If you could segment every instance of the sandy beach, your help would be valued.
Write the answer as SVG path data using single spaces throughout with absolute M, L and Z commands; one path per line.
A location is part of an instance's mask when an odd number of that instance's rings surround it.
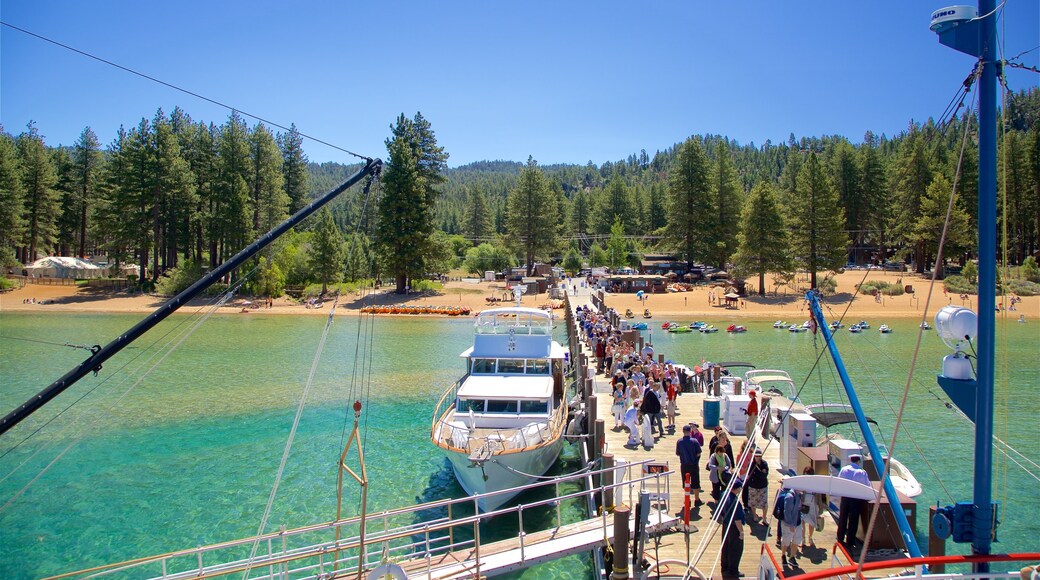
M 635 294 L 607 294 L 606 304 L 622 313 L 629 309 L 640 319 L 644 309 L 650 310 L 654 320 L 701 318 L 708 319 L 771 318 L 800 323 L 808 317 L 801 292 L 788 288 L 777 296 L 770 293 L 763 297 L 749 295 L 741 300 L 737 309 L 709 303 L 709 292 L 721 298 L 724 288 L 699 286 L 688 292 L 646 294 L 642 302 Z M 837 274 L 837 294 L 824 298 L 828 318 L 844 315 L 845 320 L 867 319 L 879 323 L 888 318 L 921 318 L 926 304 L 929 280 L 913 274 L 858 270 Z M 153 295 L 129 295 L 125 293 L 74 286 L 29 285 L 0 295 L 0 312 L 83 312 L 148 313 L 162 305 L 167 298 Z M 489 307 L 488 297 L 504 297 L 505 289 L 503 282 L 452 281 L 437 293 L 398 295 L 386 289 L 363 297 L 360 293 L 340 298 L 337 313 L 358 314 L 362 305 L 391 305 L 468 307 L 475 312 Z M 330 302 L 320 309 L 312 309 L 288 297 L 275 298 L 272 308 L 255 309 L 243 303 L 252 300 L 238 297 L 220 309 L 222 313 L 239 314 L 261 311 L 267 314 L 308 315 L 327 316 Z M 854 295 L 854 287 L 863 281 L 879 279 L 912 286 L 915 292 L 876 301 L 873 296 Z M 938 309 L 948 304 L 977 308 L 975 295 L 963 302 L 958 295 L 944 293 L 942 283 L 936 283 L 928 313 L 929 321 Z M 1028 320 L 1036 320 L 1040 314 L 1040 297 L 1024 297 L 1014 312 L 1006 312 L 1006 316 L 1017 319 L 1022 314 Z M 523 297 L 524 306 L 540 307 L 550 302 L 546 294 Z M 203 307 L 208 299 L 196 299 L 187 308 Z

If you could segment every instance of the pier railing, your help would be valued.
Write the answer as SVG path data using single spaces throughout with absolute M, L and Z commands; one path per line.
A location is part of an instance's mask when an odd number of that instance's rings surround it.
M 257 536 L 131 560 L 63 574 L 52 578 L 144 577 L 169 579 L 214 578 L 234 575 L 251 579 L 312 579 L 329 578 L 361 568 L 366 571 L 386 562 L 405 564 L 417 572 L 430 571 L 436 559 L 466 549 L 476 575 L 482 566 L 480 524 L 493 518 L 516 517 L 519 527 L 520 566 L 524 564 L 526 534 L 523 523 L 532 521 L 531 510 L 543 517 L 547 508 L 551 510 L 555 529 L 564 527 L 562 503 L 610 493 L 629 505 L 638 504 L 640 491 L 657 491 L 667 487 L 667 473 L 644 469 L 651 459 L 602 469 L 583 469 L 576 473 L 526 485 L 515 489 L 424 503 L 369 514 L 366 518 L 367 530 L 363 546 L 357 533 L 362 518 L 357 516 L 293 529 L 285 529 Z M 550 498 L 482 513 L 477 508 L 479 500 L 501 494 L 548 487 L 555 491 Z M 602 482 L 609 478 L 597 477 L 608 471 L 613 471 L 615 483 L 566 493 L 561 488 L 577 485 L 590 473 Z M 596 518 L 606 538 L 612 522 L 605 509 Z M 334 539 L 338 527 L 342 538 Z M 663 522 L 664 514 L 659 511 L 657 517 Z

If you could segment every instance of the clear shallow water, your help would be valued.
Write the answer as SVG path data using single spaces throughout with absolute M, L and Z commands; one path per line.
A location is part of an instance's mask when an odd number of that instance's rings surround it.
M 0 504 L 7 502 L 73 441 L 79 439 L 47 472 L 0 514 L 1 578 L 30 578 L 246 536 L 256 533 L 325 321 L 323 317 L 253 316 L 213 316 L 151 375 L 123 396 L 151 362 L 143 343 L 108 361 L 99 378 L 86 378 L 0 440 Z M 332 520 L 336 509 L 336 464 L 353 422 L 352 402 L 363 393 L 368 401 L 361 420 L 370 485 L 369 511 L 463 495 L 446 460 L 428 440 L 431 406 L 462 371 L 459 353 L 471 344 L 471 319 L 379 320 L 375 341 L 358 343 L 358 321 L 351 316 L 336 319 L 315 378 L 271 516 L 268 530 Z M 6 413 L 86 357 L 86 351 L 0 338 L 0 407 Z M 0 336 L 84 344 L 105 343 L 135 323 L 139 317 L 119 315 L 0 316 Z M 584 578 L 589 573 L 587 558 L 574 557 L 556 565 L 553 576 Z M 485 538 L 516 533 L 516 521 L 495 521 L 481 531 Z M 358 513 L 359 488 L 346 484 L 344 513 Z M 572 472 L 580 461 L 569 445 L 554 470 Z M 373 361 L 355 380 L 354 353 Z M 189 319 L 174 317 L 152 333 L 160 335 Z M 55 420 L 17 449 L 8 451 L 51 417 Z M 564 515 L 572 520 L 582 518 L 580 505 L 567 505 Z M 66 413 L 58 413 L 81 396 L 82 402 Z
M 108 362 L 99 378 L 87 378 L 0 440 L 0 502 L 6 503 L 74 440 L 83 438 L 0 514 L 0 577 L 28 578 L 255 534 L 325 321 L 321 318 L 253 315 L 212 317 L 144 381 L 123 395 L 150 364 L 149 339 Z M 445 460 L 427 440 L 432 405 L 463 368 L 458 354 L 472 342 L 470 319 L 381 319 L 374 342 L 358 344 L 358 320 L 347 316 L 335 322 L 311 391 L 268 529 L 331 520 L 335 513 L 336 463 L 353 419 L 350 404 L 363 390 L 369 397 L 362 421 L 370 480 L 370 511 L 462 494 Z M 953 497 L 949 498 L 910 441 L 901 440 L 895 451 L 925 486 L 920 504 L 970 500 L 972 430 L 927 391 L 941 394 L 933 381 L 945 348 L 931 332 L 924 342 L 905 422 Z M 670 335 L 656 328 L 649 331 L 659 352 L 681 362 L 747 360 L 761 367 L 785 368 L 801 386 L 816 357 L 812 336 L 771 329 L 771 321 L 746 321 L 748 334 Z M 879 396 L 884 393 L 894 407 L 903 388 L 916 324 L 896 321 L 893 335 L 838 333 L 844 357 L 865 405 L 890 436 L 894 416 Z M 1009 413 L 1005 430 L 1000 401 L 1012 410 L 1026 408 L 1040 379 L 1038 326 L 1010 324 L 997 352 L 1007 345 L 1009 386 L 998 381 L 998 434 L 1037 462 L 1040 428 L 1033 414 Z M 0 408 L 7 412 L 85 358 L 85 351 L 0 338 Z M 139 320 L 134 315 L 1 315 L 0 335 L 79 344 L 105 343 Z M 1040 501 L 1040 485 L 1010 465 L 1004 486 L 1000 467 L 994 496 L 1005 503 L 996 551 L 1035 549 L 1040 527 L 1031 511 Z M 837 381 L 828 365 L 803 388 L 803 401 L 835 397 Z M 553 577 L 588 577 L 588 563 L 577 557 L 551 567 Z M 371 381 L 353 378 L 355 353 L 372 360 Z M 57 418 L 16 450 L 9 449 L 80 396 L 83 402 Z M 515 522 L 493 522 L 486 534 L 515 534 Z M 172 318 L 149 336 L 184 327 L 185 316 Z M 573 469 L 578 462 L 571 451 L 556 467 L 561 473 Z M 356 510 L 356 488 L 347 493 L 346 510 Z M 580 508 L 569 505 L 570 517 L 580 517 Z M 710 320 L 722 328 L 729 322 Z

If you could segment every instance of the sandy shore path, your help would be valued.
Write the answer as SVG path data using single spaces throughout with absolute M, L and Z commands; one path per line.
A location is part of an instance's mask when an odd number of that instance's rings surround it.
M 721 298 L 724 289 L 699 286 L 688 292 L 647 294 L 642 301 L 633 294 L 606 294 L 606 304 L 622 313 L 630 309 L 639 319 L 644 309 L 650 309 L 654 320 L 703 318 L 707 319 L 772 318 L 799 324 L 809 316 L 801 293 L 790 289 L 762 297 L 750 295 L 741 300 L 737 309 L 709 303 L 709 291 Z M 915 275 L 873 271 L 850 271 L 837 275 L 837 294 L 823 299 L 828 318 L 844 315 L 847 321 L 868 320 L 876 324 L 890 318 L 922 318 L 930 280 Z M 82 312 L 149 313 L 163 304 L 166 298 L 152 295 L 137 295 L 73 286 L 29 285 L 0 295 L 0 312 Z M 402 295 L 381 291 L 365 296 L 358 294 L 340 297 L 338 313 L 358 313 L 362 305 L 456 306 L 469 308 L 475 312 L 489 307 L 488 297 L 501 297 L 505 294 L 503 282 L 454 281 L 447 283 L 439 293 Z M 913 287 L 914 292 L 894 297 L 883 297 L 880 302 L 869 296 L 854 294 L 856 285 L 864 281 L 878 279 Z M 942 306 L 953 304 L 978 309 L 975 295 L 962 301 L 959 296 L 945 293 L 941 283 L 936 283 L 928 313 L 929 321 Z M 327 315 L 328 305 L 320 309 L 310 309 L 290 298 L 282 297 L 274 301 L 272 309 L 263 308 L 264 314 Z M 1028 322 L 1040 318 L 1040 297 L 1024 297 L 1014 312 L 1006 312 L 1007 316 L 1016 319 L 1023 314 Z M 222 308 L 221 312 L 241 314 L 248 298 L 239 298 Z M 549 303 L 547 294 L 524 297 L 522 305 L 536 307 Z M 190 306 L 204 306 L 208 300 L 195 300 Z

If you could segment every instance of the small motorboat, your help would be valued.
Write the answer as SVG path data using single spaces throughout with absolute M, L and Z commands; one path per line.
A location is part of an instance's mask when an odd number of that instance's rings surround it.
M 806 327 L 793 324 L 788 327 L 788 332 L 798 333 L 805 332 L 809 329 Z
M 931 327 L 927 321 L 923 321 L 920 325 L 920 328 L 924 330 L 929 330 L 932 328 Z
M 669 321 L 662 324 L 661 327 L 664 330 L 668 330 L 674 327 L 679 326 L 679 324 L 674 322 Z
M 647 319 L 653 318 L 652 317 L 652 315 L 649 309 L 645 309 L 643 313 L 643 317 Z
M 718 328 L 713 325 L 705 325 L 707 326 L 703 326 L 698 330 L 702 333 L 713 333 L 718 332 Z
M 808 320 L 807 320 L 800 326 L 803 328 L 807 330 L 811 328 L 811 322 Z
M 843 325 L 840 321 L 834 321 L 829 325 L 831 329 L 832 330 L 836 330 L 844 326 Z
M 863 329 L 859 324 L 853 324 L 849 329 L 850 333 L 861 333 Z
M 633 318 L 634 316 L 634 314 L 632 310 L 630 309 L 626 309 L 625 313 L 625 317 L 628 318 Z
M 707 326 L 707 323 L 703 321 L 696 321 L 692 323 L 688 326 L 693 330 L 699 330 L 704 327 Z
M 726 329 L 727 332 L 732 333 L 739 333 L 746 332 L 747 328 L 742 325 L 736 325 L 730 324 Z
M 630 328 L 636 330 L 646 330 L 648 327 L 646 322 L 636 322 L 631 324 L 630 323 Z
M 879 328 L 879 332 L 883 334 L 891 333 L 893 329 L 886 324 L 882 324 Z
M 778 329 L 782 329 L 787 327 L 788 325 L 789 324 L 784 321 L 780 320 L 778 320 L 773 324 L 773 328 Z
M 694 331 L 689 327 L 676 324 L 670 327 L 666 330 L 671 333 L 688 333 Z
M 870 329 L 870 326 L 868 322 L 864 321 L 859 321 L 858 326 L 862 329 Z

